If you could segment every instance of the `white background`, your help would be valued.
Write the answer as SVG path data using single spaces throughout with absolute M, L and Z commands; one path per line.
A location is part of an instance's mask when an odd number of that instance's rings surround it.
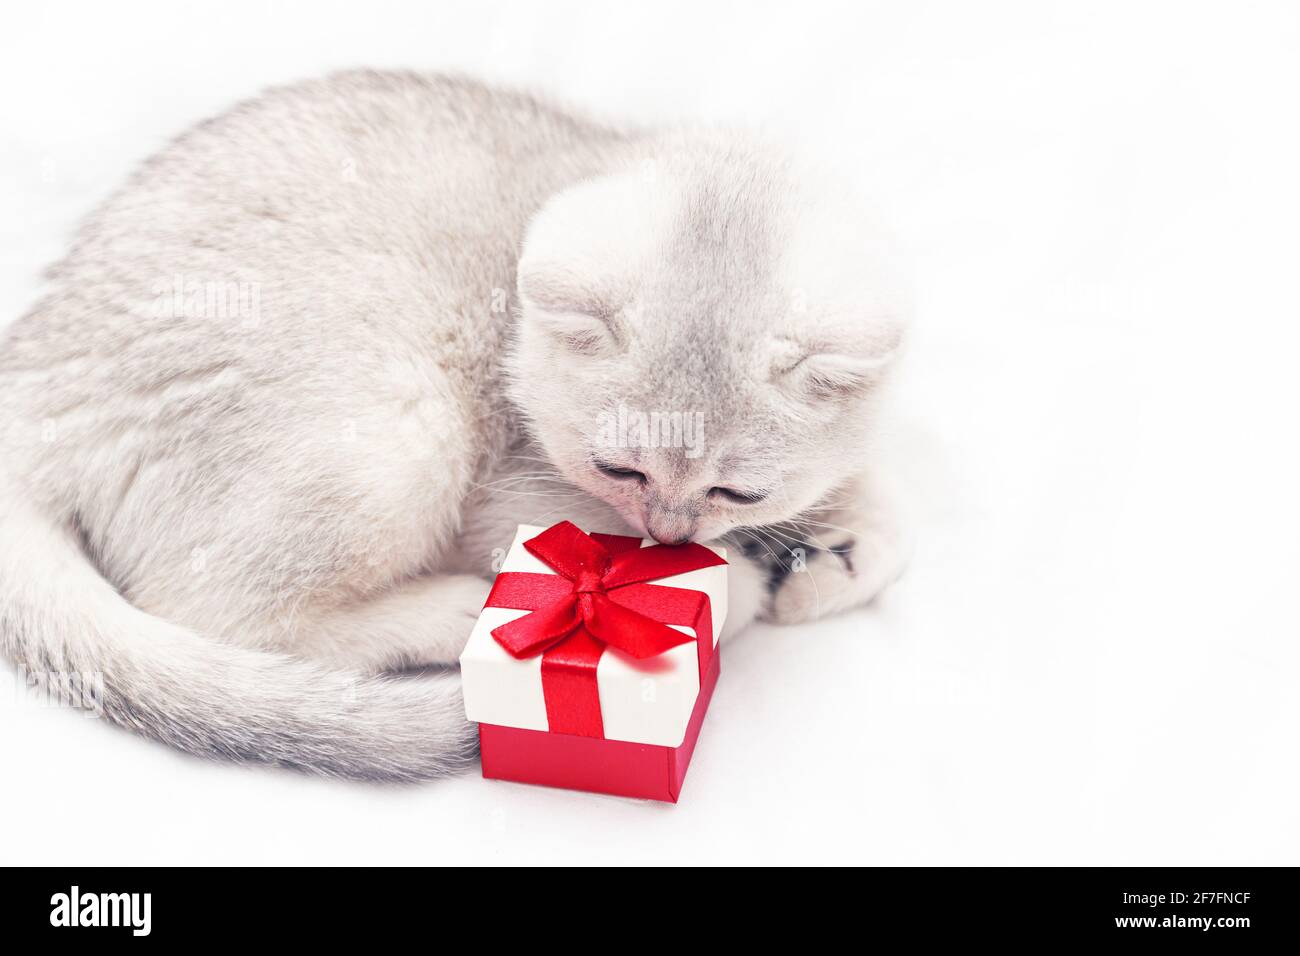
M 70 712 L 43 709 L 6 686 L 0 701 L 0 858 L 7 863 L 506 862 L 1299 863 L 1297 706 L 1300 459 L 1296 449 L 1297 263 L 1300 232 L 1296 101 L 1300 23 L 1282 4 L 756 4 L 283 4 L 223 2 L 207 6 L 28 3 L 7 8 L 0 48 L 1 316 L 12 319 L 34 301 L 40 269 L 60 254 L 77 219 L 174 133 L 265 85 L 354 65 L 457 69 L 550 92 L 599 114 L 640 119 L 711 118 L 783 130 L 834 155 L 873 193 L 909 247 L 921 305 L 900 432 L 918 501 L 919 552 L 907 579 L 876 608 L 801 628 L 759 628 L 726 650 L 721 681 L 678 807 L 463 778 L 426 786 L 391 789 L 199 762 Z

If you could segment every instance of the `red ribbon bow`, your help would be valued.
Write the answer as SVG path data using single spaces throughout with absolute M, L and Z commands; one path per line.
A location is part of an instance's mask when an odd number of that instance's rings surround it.
M 701 592 L 649 585 L 644 582 L 727 563 L 711 550 L 697 544 L 640 548 L 638 539 L 605 535 L 590 536 L 564 520 L 524 543 L 524 548 L 556 571 L 556 575 L 513 572 L 499 574 L 485 606 L 525 609 L 533 612 L 492 630 L 493 637 L 516 659 L 542 654 L 542 678 L 550 731 L 604 737 L 595 669 L 607 645 L 640 659 L 650 658 L 693 639 L 667 624 L 691 624 L 698 620 L 701 600 L 707 606 L 708 597 Z M 702 666 L 712 652 L 712 635 L 698 634 Z

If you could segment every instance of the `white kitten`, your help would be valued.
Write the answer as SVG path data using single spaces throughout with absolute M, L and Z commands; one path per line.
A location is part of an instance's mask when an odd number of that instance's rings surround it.
M 594 125 L 531 99 L 458 79 L 356 72 L 270 92 L 194 129 L 148 163 L 83 226 L 71 255 L 53 270 L 54 291 L 11 328 L 0 357 L 0 408 L 7 424 L 0 483 L 0 643 L 37 680 L 79 672 L 102 675 L 105 712 L 118 722 L 198 754 L 264 761 L 346 776 L 413 778 L 453 771 L 473 758 L 475 731 L 464 721 L 455 673 L 393 678 L 393 669 L 454 663 L 488 588 L 493 551 L 507 545 L 516 523 L 559 520 L 675 541 L 732 535 L 756 560 L 735 562 L 732 633 L 758 614 L 797 621 L 867 601 L 900 571 L 902 550 L 870 460 L 875 411 L 907 312 L 882 243 L 858 216 L 767 149 L 723 133 L 625 133 Z M 790 544 L 810 549 L 808 573 L 785 574 Z

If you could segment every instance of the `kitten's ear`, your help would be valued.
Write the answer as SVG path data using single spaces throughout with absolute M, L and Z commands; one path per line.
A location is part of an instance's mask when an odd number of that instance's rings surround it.
M 614 319 L 617 309 L 610 296 L 601 293 L 569 272 L 554 268 L 521 268 L 519 276 L 519 290 L 525 321 L 529 321 L 576 353 L 588 355 L 609 355 L 620 349 L 620 341 L 615 329 Z

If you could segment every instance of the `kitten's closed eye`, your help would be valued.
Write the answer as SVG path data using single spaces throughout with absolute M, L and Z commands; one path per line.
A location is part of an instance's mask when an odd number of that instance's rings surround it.
M 779 370 L 778 377 L 817 394 L 826 395 L 846 395 L 854 393 L 870 385 L 879 373 L 889 362 L 891 355 L 876 358 L 826 353 L 818 353 L 805 356 L 791 366 Z
M 888 328 L 878 333 L 870 343 L 857 343 L 855 348 L 839 348 L 830 343 L 801 344 L 789 338 L 778 338 L 773 344 L 772 371 L 774 379 L 816 395 L 829 396 L 846 396 L 865 390 L 877 381 L 881 373 L 894 359 L 900 344 L 900 332 L 896 329 Z
M 645 473 L 632 469 L 616 466 L 601 462 L 594 462 L 595 467 L 603 474 L 617 480 L 635 480 L 644 483 L 646 479 Z
M 710 490 L 710 494 L 736 504 L 754 504 L 764 500 L 768 497 L 768 493 L 763 491 L 744 491 L 721 487 L 715 487 Z

